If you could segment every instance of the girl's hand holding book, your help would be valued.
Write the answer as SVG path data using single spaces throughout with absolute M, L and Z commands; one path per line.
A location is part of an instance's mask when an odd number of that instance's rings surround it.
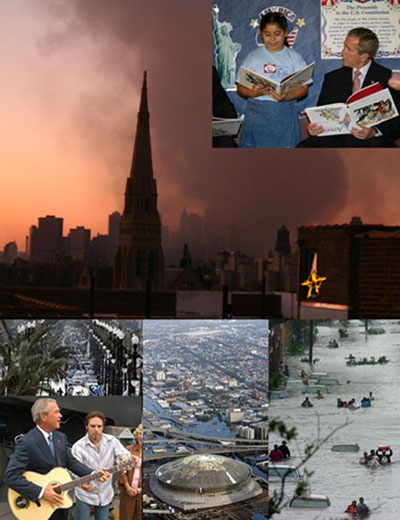
M 256 97 L 270 94 L 270 88 L 268 87 L 264 87 L 256 86 L 254 85 L 250 91 L 251 92 L 250 97 Z

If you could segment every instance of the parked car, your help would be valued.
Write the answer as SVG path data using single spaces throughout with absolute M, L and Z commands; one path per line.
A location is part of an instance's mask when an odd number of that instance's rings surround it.
M 303 393 L 308 394 L 316 394 L 319 392 L 318 391 L 322 393 L 320 394 L 325 394 L 329 393 L 329 391 L 328 387 L 324 385 L 315 384 L 311 384 L 307 386 L 306 387 L 303 391 Z
M 281 399 L 292 397 L 292 394 L 287 391 L 286 391 L 275 390 L 270 392 L 270 400 Z
M 281 464 L 271 464 L 270 462 L 268 470 L 268 481 L 281 481 L 284 476 L 286 480 L 299 480 L 303 478 L 296 466 L 285 465 Z
M 360 449 L 359 445 L 355 443 L 356 444 L 336 444 L 332 446 L 331 451 L 338 452 L 358 452 Z
M 309 381 L 315 380 L 319 380 L 320 377 L 329 377 L 329 374 L 325 372 L 313 372 L 309 377 Z
M 303 477 L 300 473 L 297 467 L 283 464 L 272 464 L 270 463 L 268 467 L 268 479 L 270 496 L 273 496 L 274 492 L 280 494 L 282 491 L 282 479 L 285 477 L 283 493 L 285 503 L 289 503 L 290 499 L 297 493 L 298 484 L 304 482 Z M 266 462 L 264 466 L 268 466 Z M 263 471 L 267 471 L 266 467 Z
M 335 386 L 340 385 L 340 383 L 338 379 L 325 377 L 321 377 L 317 380 L 316 384 L 330 386 Z
M 385 330 L 382 325 L 381 322 L 375 320 L 371 320 L 369 323 L 368 328 L 368 334 L 384 334 L 385 332 Z
M 300 496 L 296 496 L 292 498 L 289 504 L 289 507 L 294 508 L 328 508 L 331 504 L 328 496 L 324 495 L 310 494 L 312 495 Z
M 285 389 L 286 391 L 291 392 L 295 392 L 299 390 L 302 391 L 305 385 L 304 384 L 302 380 L 289 380 L 286 382 Z

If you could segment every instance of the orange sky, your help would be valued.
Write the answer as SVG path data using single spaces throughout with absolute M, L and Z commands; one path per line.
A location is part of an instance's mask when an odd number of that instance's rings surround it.
M 0 250 L 8 241 L 16 240 L 20 249 L 24 249 L 24 238 L 31 224 L 37 224 L 37 217 L 49 214 L 64 218 L 64 235 L 73 227 L 81 225 L 92 229 L 92 233 L 107 233 L 108 215 L 116 210 L 122 211 L 123 195 L 130 165 L 143 70 L 139 69 L 135 78 L 125 81 L 120 74 L 110 75 L 102 63 L 108 59 L 107 41 L 84 34 L 65 42 L 61 28 L 58 36 L 53 11 L 46 17 L 46 9 L 34 9 L 38 4 L 30 0 L 17 0 L 0 6 L 0 31 L 5 41 L 0 54 L 2 70 L 7 70 L 7 82 L 1 81 L 2 116 L 0 120 L 0 133 L 2 140 L 0 191 Z M 135 50 L 121 44 L 118 49 L 118 61 L 129 61 L 130 68 L 135 66 Z M 164 188 L 164 195 L 170 193 L 179 194 L 179 183 L 171 181 Z M 176 220 L 180 213 L 167 205 L 169 217 Z M 202 204 L 187 199 L 193 210 L 202 211 Z M 150 106 L 152 93 L 150 75 L 149 88 Z M 98 113 L 99 106 L 104 106 L 105 113 Z M 60 28 L 65 20 L 60 18 Z

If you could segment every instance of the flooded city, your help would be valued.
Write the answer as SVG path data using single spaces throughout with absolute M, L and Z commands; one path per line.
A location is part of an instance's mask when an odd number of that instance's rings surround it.
M 291 355 L 285 353 L 281 370 L 289 374 L 284 392 L 271 392 L 270 420 L 280 419 L 289 427 L 296 426 L 297 438 L 288 442 L 292 457 L 281 463 L 297 466 L 304 460 L 307 446 L 321 444 L 316 452 L 299 470 L 302 475 L 307 471 L 312 473 L 308 480 L 310 495 L 326 495 L 331 505 L 323 509 L 302 509 L 283 507 L 279 519 L 333 519 L 350 517 L 344 512 L 354 499 L 358 503 L 361 496 L 371 511 L 371 516 L 377 519 L 394 520 L 398 518 L 400 461 L 399 415 L 400 349 L 400 321 L 367 322 L 349 321 L 344 328 L 337 322 L 324 323 L 318 321 L 313 348 L 313 365 L 308 364 L 308 349 L 305 355 Z M 392 462 L 384 464 L 360 464 L 363 454 L 379 448 L 389 448 L 393 451 Z M 295 489 L 292 478 L 288 477 L 283 504 L 287 504 Z M 271 450 L 276 443 L 281 444 L 282 439 L 277 432 L 271 432 L 269 439 Z M 273 481 L 270 467 L 270 491 L 280 490 L 280 481 Z M 316 373 L 322 374 L 319 385 L 314 385 L 319 380 L 309 377 Z M 307 396 L 313 407 L 301 407 Z M 320 387 L 320 395 L 312 393 L 314 386 Z M 338 407 L 338 399 L 346 403 L 345 407 Z M 370 391 L 372 398 L 368 407 Z M 324 385 L 324 376 L 328 384 Z
M 143 402 L 144 446 L 144 512 L 146 518 L 156 518 L 198 520 L 246 520 L 250 518 L 266 520 L 267 502 L 267 473 L 258 467 L 267 459 L 268 413 L 267 393 L 268 381 L 268 322 L 264 320 L 181 320 L 167 321 L 154 320 L 144 322 L 144 398 Z

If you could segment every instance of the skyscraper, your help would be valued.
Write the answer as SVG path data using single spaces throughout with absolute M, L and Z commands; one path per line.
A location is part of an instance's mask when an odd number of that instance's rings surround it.
M 69 254 L 71 258 L 78 259 L 82 259 L 87 257 L 89 251 L 90 245 L 90 240 L 91 230 L 87 229 L 82 226 L 78 226 L 77 228 L 71 229 L 68 236 L 69 242 Z
M 121 218 L 121 215 L 117 210 L 108 216 L 108 232 L 112 254 L 113 259 L 118 248 L 119 234 L 119 230 Z
M 61 256 L 63 252 L 62 244 L 63 236 L 63 218 L 59 218 L 52 215 L 44 217 L 38 218 L 39 226 L 31 226 L 30 231 L 30 241 L 29 254 L 31 262 L 46 262 L 53 261 Z
M 141 290 L 145 289 L 147 282 L 151 281 L 153 289 L 161 289 L 163 285 L 164 258 L 161 243 L 161 223 L 157 208 L 157 196 L 156 183 L 153 174 L 147 94 L 146 71 L 143 82 L 130 177 L 127 180 L 125 195 L 125 205 L 120 224 L 118 248 L 115 261 L 114 278 L 114 287 L 120 289 L 130 289 Z
M 18 252 L 17 245 L 15 241 L 6 244 L 4 248 L 3 261 L 6 264 L 12 264 L 17 257 L 18 256 Z

